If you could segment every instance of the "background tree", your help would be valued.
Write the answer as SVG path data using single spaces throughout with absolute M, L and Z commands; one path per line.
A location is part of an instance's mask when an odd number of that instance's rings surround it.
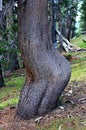
M 6 69 L 12 71 L 13 71 L 19 68 L 18 57 L 17 53 L 18 51 L 18 46 L 17 42 L 18 44 L 17 35 L 17 16 L 15 2 L 12 0 L 8 0 L 10 1 L 3 1 L 3 9 L 0 15 L 1 25 L 0 24 L 1 28 L 0 33 L 2 38 L 1 43 L 1 49 L 3 50 L 1 54 L 3 55 L 3 59 L 4 63 L 6 62 L 5 70 Z M 2 66 L 3 68 L 3 65 Z
M 69 40 L 75 36 L 75 32 L 76 28 L 75 27 L 76 22 L 77 8 L 78 2 L 79 1 L 75 0 L 72 2 L 71 0 L 67 1 L 69 0 L 49 0 L 48 4 L 49 6 L 49 16 L 50 26 L 53 28 L 51 29 L 52 41 L 53 43 L 55 48 L 57 48 L 61 51 L 63 51 L 63 50 L 67 52 L 70 51 L 74 50 L 73 49 L 73 46 L 71 45 L 69 41 L 71 41 Z
M 0 64 L 0 88 L 4 86 L 4 82 L 2 73 L 1 62 Z
M 80 10 L 81 14 L 81 21 L 80 19 L 82 31 L 86 31 L 86 0 L 80 0 L 81 6 Z
M 26 0 L 23 2 L 19 0 L 18 11 L 18 27 L 19 43 L 21 51 L 25 66 L 27 75 L 24 87 L 23 88 L 20 95 L 20 98 L 17 110 L 17 117 L 20 117 L 24 119 L 29 119 L 34 117 L 38 115 L 42 115 L 51 111 L 57 106 L 59 98 L 64 89 L 68 83 L 68 82 L 70 78 L 70 74 L 71 72 L 69 62 L 57 51 L 53 48 L 53 44 L 49 43 L 51 42 L 49 34 L 48 14 L 48 0 L 42 0 L 44 1 L 38 0 L 30 0 L 28 1 Z
M 57 45 L 56 40 L 57 42 L 56 33 L 56 18 L 57 10 L 56 12 L 57 8 L 56 9 L 58 2 L 58 0 L 54 1 L 56 0 L 49 0 L 48 4 L 49 2 L 49 15 L 48 13 L 49 17 L 50 25 L 51 32 L 50 30 L 52 37 L 52 41 L 54 45 L 54 47 L 58 48 L 57 47 Z
M 2 35 L 2 31 L 1 30 L 4 30 L 5 24 L 6 26 L 3 14 L 4 10 L 4 8 L 2 8 L 1 12 L 0 10 L 0 87 L 3 87 L 4 85 L 4 80 L 2 72 L 2 66 L 3 54 L 3 50 L 4 52 L 2 45 L 2 40 L 3 36 Z
M 16 50 L 17 46 L 16 44 L 17 40 L 17 31 L 16 24 L 17 26 L 17 22 L 16 15 L 18 15 L 14 13 L 16 13 L 15 9 L 16 11 L 15 4 L 14 0 L 10 0 L 12 1 L 9 3 L 7 1 L 6 6 L 9 6 L 10 3 L 10 8 L 8 8 L 6 15 L 6 29 L 8 30 L 7 35 L 8 43 L 10 46 L 10 50 L 8 56 L 9 54 L 9 57 L 8 62 L 9 60 L 8 65 L 8 69 L 12 71 L 11 72 L 19 68 L 18 57 L 17 52 L 17 48 Z M 15 29 L 16 27 L 16 30 Z
M 12 0 L 8 0 L 10 1 L 3 1 L 3 4 L 2 11 L 0 11 L 0 64 L 2 67 L 0 69 L 1 70 L 0 73 L 3 69 L 3 73 L 4 72 L 4 71 L 10 69 L 8 70 L 13 71 L 19 68 L 18 57 L 17 53 L 18 51 L 18 47 L 17 42 L 18 44 L 17 35 L 17 19 L 16 15 L 17 17 L 15 2 Z M 3 75 L 1 74 L 2 80 L 2 84 L 3 82 Z
M 59 0 L 57 8 L 58 10 L 58 14 L 57 15 L 58 17 L 57 18 L 59 31 L 63 34 L 63 36 L 69 40 L 69 42 L 71 38 L 75 36 L 75 25 L 76 21 L 75 23 L 77 14 L 77 9 L 78 1 L 77 0 L 71 1 L 73 0 Z

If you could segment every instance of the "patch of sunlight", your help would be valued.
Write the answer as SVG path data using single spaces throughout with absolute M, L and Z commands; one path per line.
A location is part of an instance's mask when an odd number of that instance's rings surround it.
M 76 45 L 81 48 L 86 48 L 86 42 L 83 41 L 86 41 L 86 33 L 85 35 L 81 35 L 78 37 L 74 37 L 76 38 L 71 39 L 71 43 Z
M 0 103 L 0 110 L 4 108 L 9 106 L 16 105 L 18 102 L 18 97 L 14 98 L 11 98 L 5 101 Z
M 86 81 L 86 61 L 82 62 L 74 64 L 71 65 L 72 70 L 71 81 L 75 80 L 80 81 Z

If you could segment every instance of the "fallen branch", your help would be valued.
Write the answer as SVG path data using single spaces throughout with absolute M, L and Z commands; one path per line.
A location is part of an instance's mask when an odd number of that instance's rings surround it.
M 77 47 L 72 44 L 62 35 L 60 31 L 56 30 L 56 34 L 61 38 L 63 42 L 61 43 L 66 52 L 72 51 L 76 51 L 80 49 L 80 48 Z
M 79 52 L 86 51 L 86 48 L 82 48 L 80 49 L 76 50 Z
M 36 122 L 40 123 L 38 122 L 44 117 L 39 117 L 35 119 L 35 123 Z

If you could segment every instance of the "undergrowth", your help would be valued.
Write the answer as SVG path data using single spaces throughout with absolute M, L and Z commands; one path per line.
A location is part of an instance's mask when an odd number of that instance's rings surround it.
M 20 90 L 21 90 L 23 85 L 25 81 L 25 74 L 23 75 L 18 75 L 18 73 L 13 74 L 12 76 L 8 77 L 5 78 L 5 87 L 1 88 L 0 91 L 0 109 L 2 109 L 6 107 L 11 106 L 17 105 L 19 98 Z M 79 119 L 76 117 L 66 117 L 61 119 L 56 120 L 58 119 L 52 121 L 45 125 L 38 124 L 37 127 L 38 130 L 86 130 L 85 126 L 81 125 L 80 124 Z M 82 58 L 76 60 L 76 61 L 71 62 L 72 74 L 71 78 L 71 82 L 75 80 L 78 81 L 85 81 L 86 79 L 86 62 L 85 57 L 86 59 L 86 54 L 84 53 L 80 53 L 82 54 L 78 53 L 78 54 L 72 53 L 72 56 L 77 56 Z M 85 124 L 86 124 L 86 121 L 82 122 Z
M 76 38 L 71 39 L 71 43 L 76 45 L 81 48 L 86 48 L 86 33 L 85 35 L 81 35 L 78 37 L 74 37 Z
M 20 91 L 24 83 L 25 79 L 25 77 L 23 76 L 16 77 L 12 76 L 13 77 L 9 77 L 5 78 L 5 87 L 1 88 L 0 91 L 0 109 L 2 109 L 8 106 L 12 105 L 16 105 L 18 103 L 18 99 Z

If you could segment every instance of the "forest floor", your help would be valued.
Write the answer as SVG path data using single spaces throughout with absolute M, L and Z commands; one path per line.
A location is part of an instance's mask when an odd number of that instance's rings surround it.
M 62 96 L 61 103 L 54 111 L 42 117 L 37 118 L 27 121 L 14 121 L 14 119 L 16 111 L 16 107 L 14 106 L 10 106 L 1 110 L 0 111 L 0 130 L 86 130 L 86 82 L 73 82 L 68 85 L 68 86 L 65 90 Z
M 22 120 L 23 121 L 15 121 L 14 119 L 16 112 L 16 106 L 18 101 L 18 97 L 23 84 L 25 79 L 25 71 L 24 69 L 20 69 L 16 71 L 13 73 L 6 73 L 5 75 L 6 77 L 5 82 L 6 86 L 0 89 L 0 130 L 86 130 L 86 54 L 85 52 L 83 56 L 82 52 L 80 55 L 74 54 L 75 56 L 74 55 L 75 60 L 71 63 L 72 69 L 72 76 L 70 82 L 64 91 L 60 99 L 60 102 L 58 107 L 53 111 L 44 116 L 40 117 L 35 117 L 37 118 L 26 121 Z M 81 61 L 81 59 L 80 56 L 83 57 Z

